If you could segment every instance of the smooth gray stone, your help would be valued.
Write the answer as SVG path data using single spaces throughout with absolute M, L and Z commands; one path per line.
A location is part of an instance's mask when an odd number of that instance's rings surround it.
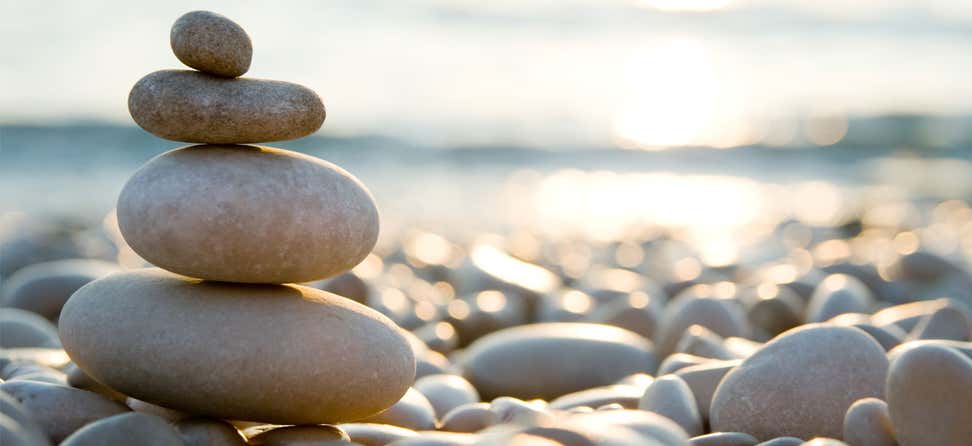
M 53 442 L 60 442 L 75 431 L 88 424 L 97 420 L 119 414 L 128 412 L 128 407 L 95 393 L 60 385 L 29 381 L 11 381 L 0 384 L 0 391 L 5 392 L 14 398 L 29 412 L 36 423 Z
M 136 172 L 125 185 L 118 200 L 117 215 L 121 233 L 132 249 L 152 264 L 175 273 L 208 280 L 243 283 L 300 283 L 324 278 L 347 271 L 365 259 L 375 245 L 379 231 L 379 213 L 371 195 L 359 180 L 336 165 L 314 157 L 286 150 L 254 146 L 203 145 L 174 149 L 155 157 Z
M 177 430 L 186 446 L 246 446 L 246 438 L 231 424 L 221 420 L 201 418 L 189 418 L 177 422 L 173 425 Z
M 655 379 L 652 384 L 648 386 L 638 405 L 638 409 L 651 411 L 677 422 L 689 436 L 696 436 L 701 435 L 705 432 L 702 418 L 691 390 L 684 380 L 676 375 L 665 375 Z
M 126 413 L 102 419 L 89 424 L 76 431 L 63 441 L 59 446 L 126 446 L 135 443 L 145 446 L 185 446 L 177 431 L 163 419 L 152 415 L 137 413 Z
M 207 73 L 230 78 L 241 76 L 249 69 L 253 51 L 250 38 L 241 26 L 222 15 L 207 11 L 192 11 L 181 16 L 173 25 L 170 32 L 170 45 L 173 52 L 179 60 L 188 66 Z
M 887 405 L 884 401 L 876 398 L 866 398 L 857 401 L 849 408 L 844 418 L 843 439 L 848 443 L 854 446 L 897 446 Z
M 57 333 L 57 328 L 49 321 L 37 313 L 16 308 L 0 308 L 0 349 L 20 348 L 51 347 L 59 347 L 60 343 Z
M 63 305 L 76 290 L 91 281 L 118 271 L 119 267 L 115 264 L 98 260 L 84 259 L 70 259 L 34 264 L 19 270 L 4 281 L 0 294 L 0 305 L 34 312 L 53 322 L 56 321 Z
M 193 143 L 232 144 L 258 143 L 294 139 L 309 135 L 320 128 L 325 118 L 325 108 L 319 96 L 311 89 L 289 82 L 243 78 L 228 79 L 196 71 L 180 70 L 162 70 L 147 75 L 137 82 L 130 92 L 128 103 L 130 114 L 137 124 L 145 130 L 161 138 Z

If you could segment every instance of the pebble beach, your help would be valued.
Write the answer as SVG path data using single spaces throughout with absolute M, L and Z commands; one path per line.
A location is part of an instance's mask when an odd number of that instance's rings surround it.
M 18 211 L 0 213 L 0 442 L 1 446 L 88 445 L 229 446 L 501 446 L 877 446 L 972 445 L 972 205 L 936 189 L 948 179 L 925 179 L 922 190 L 811 181 L 795 185 L 630 172 L 522 171 L 499 185 L 477 170 L 451 169 L 450 182 L 484 183 L 493 193 L 481 203 L 461 190 L 464 218 L 437 218 L 413 203 L 446 199 L 448 190 L 424 197 L 412 186 L 400 186 L 380 168 L 356 177 L 354 156 L 323 157 L 312 151 L 276 147 L 319 131 L 331 112 L 318 92 L 300 83 L 247 77 L 258 44 L 239 23 L 214 11 L 191 11 L 174 20 L 169 37 L 172 53 L 185 67 L 148 72 L 133 85 L 126 102 L 132 121 L 164 148 L 126 173 L 107 213 L 70 217 Z M 912 165 L 900 161 L 885 172 L 905 177 Z M 517 218 L 485 220 L 498 208 Z

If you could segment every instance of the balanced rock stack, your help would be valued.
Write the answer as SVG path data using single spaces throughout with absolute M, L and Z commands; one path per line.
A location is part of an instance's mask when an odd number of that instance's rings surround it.
M 279 424 L 321 424 L 361 419 L 390 407 L 404 395 L 414 379 L 415 362 L 408 340 L 394 323 L 374 310 L 339 296 L 296 284 L 321 279 L 347 271 L 371 252 L 378 235 L 378 212 L 370 194 L 356 178 L 331 163 L 295 152 L 242 144 L 298 138 L 318 130 L 326 115 L 320 98 L 308 88 L 285 82 L 237 78 L 248 70 L 252 52 L 250 39 L 239 25 L 217 14 L 197 10 L 180 17 L 171 30 L 171 47 L 179 59 L 196 70 L 163 70 L 147 75 L 134 86 L 129 98 L 129 110 L 140 127 L 162 138 L 201 144 L 173 149 L 149 161 L 126 183 L 117 203 L 119 230 L 133 250 L 158 268 L 118 273 L 90 283 L 75 293 L 61 311 L 59 330 L 64 348 L 78 367 L 99 382 L 139 400 L 196 415 Z

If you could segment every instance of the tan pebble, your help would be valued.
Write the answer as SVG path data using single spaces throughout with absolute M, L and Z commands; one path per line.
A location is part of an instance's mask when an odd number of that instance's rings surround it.
M 118 265 L 98 260 L 84 259 L 68 259 L 34 264 L 19 270 L 9 277 L 4 278 L 3 285 L 0 289 L 0 305 L 7 307 L 17 308 L 38 314 L 55 323 L 63 305 L 74 292 L 86 283 L 120 270 Z
M 462 362 L 465 376 L 486 399 L 502 395 L 524 398 L 541 398 L 550 399 L 577 391 L 610 384 L 632 373 L 653 371 L 657 365 L 651 342 L 632 332 L 613 326 L 582 323 L 547 323 L 518 326 L 494 333 L 480 339 L 466 349 Z M 600 367 L 589 367 L 598 363 Z
M 647 388 L 639 403 L 638 408 L 642 410 L 648 410 L 669 418 L 678 423 L 689 436 L 697 436 L 704 433 L 703 421 L 691 390 L 684 380 L 675 375 L 665 375 L 655 379 L 653 383 Z
M 715 333 L 701 325 L 691 325 L 683 334 L 676 346 L 675 351 L 679 353 L 685 353 L 703 357 L 722 360 L 737 359 L 735 355 L 724 346 L 724 339 Z
M 246 438 L 231 424 L 221 420 L 201 418 L 191 418 L 178 421 L 174 424 L 186 446 L 246 446 Z
M 969 341 L 972 336 L 972 321 L 967 311 L 954 307 L 948 306 L 939 309 L 932 313 L 921 318 L 909 336 L 909 340 L 944 339 L 958 341 Z
M 187 413 L 153 404 L 130 397 L 125 400 L 126 404 L 132 411 L 154 415 L 166 420 L 170 422 L 174 422 L 191 417 L 193 415 Z
M 67 384 L 73 387 L 98 393 L 102 395 L 117 401 L 124 402 L 129 397 L 94 380 L 72 362 L 68 364 L 65 368 L 67 375 Z
M 49 321 L 40 315 L 32 312 L 15 308 L 0 308 L 0 348 L 7 349 L 13 348 L 48 347 L 59 347 L 60 343 L 57 336 L 57 328 Z
M 474 444 L 479 438 L 477 435 L 451 432 L 422 431 L 418 432 L 416 436 L 407 438 L 401 439 L 389 444 L 389 446 L 465 446 Z
M 427 430 L 435 428 L 436 420 L 435 409 L 426 397 L 414 388 L 409 388 L 402 398 L 387 409 L 377 414 L 354 421 L 361 423 L 368 423 L 387 424 L 415 430 Z
M 523 426 L 529 426 L 544 425 L 555 419 L 555 416 L 542 405 L 535 402 L 529 402 L 511 397 L 499 397 L 490 402 L 490 410 L 493 414 L 494 424 L 511 424 Z
M 0 390 L 15 398 L 30 413 L 37 424 L 53 442 L 59 442 L 83 426 L 100 419 L 127 412 L 128 408 L 121 404 L 95 393 L 60 385 L 28 381 L 13 381 L 0 384 Z
M 185 70 L 161 70 L 147 75 L 136 83 L 129 94 L 128 105 L 131 116 L 141 128 L 161 138 L 192 143 L 225 144 L 249 144 L 294 139 L 309 135 L 320 128 L 325 118 L 325 108 L 319 96 L 311 89 L 288 82 L 247 78 L 227 79 L 201 72 Z
M 656 346 L 659 356 L 665 357 L 674 352 L 678 342 L 686 330 L 692 325 L 701 325 L 721 336 L 746 336 L 750 331 L 742 309 L 735 301 L 713 296 L 711 289 L 708 285 L 697 285 L 684 291 L 677 296 L 667 305 L 661 318 L 661 322 L 656 332 Z
M 88 284 L 74 295 L 64 307 L 60 323 L 61 336 L 75 363 L 96 380 L 137 399 L 196 415 L 227 419 L 255 420 L 281 424 L 325 423 L 362 418 L 389 407 L 403 395 L 413 381 L 414 361 L 411 349 L 399 328 L 377 312 L 347 299 L 318 290 L 296 285 L 247 285 L 191 280 L 155 269 L 118 273 Z M 322 358 L 332 358 L 327 364 L 323 373 Z
M 175 273 L 209 280 L 246 283 L 296 283 L 320 279 L 346 271 L 365 258 L 375 245 L 379 230 L 378 211 L 371 195 L 360 181 L 339 167 L 317 158 L 286 150 L 254 146 L 202 145 L 173 149 L 154 158 L 139 169 L 126 183 L 119 197 L 117 213 L 122 234 L 131 247 L 152 264 Z
M 509 432 L 496 435 L 491 435 L 481 439 L 473 444 L 476 446 L 566 446 L 562 442 L 536 435 L 519 432 Z
M 842 433 L 844 415 L 852 403 L 865 397 L 883 397 L 885 377 L 888 365 L 883 348 L 872 338 L 862 331 L 854 328 L 817 324 L 810 324 L 785 332 L 771 341 L 724 376 L 713 397 L 710 410 L 710 421 L 713 431 L 734 431 L 745 432 L 760 439 L 788 436 L 808 438 L 818 436 L 839 437 Z
M 140 413 L 125 413 L 98 420 L 86 425 L 66 438 L 60 445 L 65 446 L 99 446 L 132 444 L 135 440 L 139 445 L 150 446 L 185 446 L 176 430 L 164 420 L 152 415 Z
M 884 401 L 876 398 L 866 398 L 857 401 L 849 408 L 844 418 L 843 439 L 848 443 L 854 446 L 897 446 L 895 440 L 887 405 Z
M 275 428 L 250 437 L 248 441 L 248 446 L 336 446 L 349 444 L 349 437 L 346 433 L 335 426 L 325 425 L 308 425 L 304 426 L 288 426 Z
M 869 312 L 874 304 L 874 298 L 872 292 L 858 279 L 852 276 L 844 274 L 832 274 L 822 281 L 814 291 L 806 310 L 806 322 L 822 322 L 832 318 L 842 313 Z
M 252 44 L 249 37 L 240 25 L 222 15 L 207 11 L 193 11 L 180 16 L 173 25 L 170 32 L 170 45 L 173 52 L 180 61 L 192 68 L 215 75 L 232 78 L 243 75 L 249 69 L 252 57 Z
M 896 440 L 902 446 L 966 444 L 972 437 L 972 359 L 949 347 L 931 343 L 909 346 L 907 342 L 890 353 L 892 360 L 887 379 L 886 400 Z
M 645 388 L 649 385 L 638 386 L 614 384 L 609 386 L 597 387 L 561 396 L 551 401 L 549 405 L 549 409 L 560 410 L 564 410 L 580 406 L 598 407 L 610 404 L 617 404 L 624 408 L 633 409 L 638 408 L 638 403 L 644 393 Z
M 690 439 L 689 446 L 754 446 L 758 443 L 757 439 L 748 434 L 740 432 L 714 432 L 708 434 L 697 436 Z
M 723 377 L 742 362 L 742 360 L 729 360 L 727 361 L 714 361 L 684 368 L 677 371 L 674 374 L 682 379 L 689 386 L 696 401 L 697 406 L 704 422 L 708 423 L 711 404 L 712 400 L 717 388 Z
M 495 422 L 495 416 L 490 409 L 490 403 L 474 403 L 463 405 L 455 408 L 442 417 L 440 429 L 445 431 L 467 433 L 477 432 L 491 425 Z
M 399 440 L 413 437 L 417 435 L 415 431 L 401 427 L 385 424 L 363 423 L 348 423 L 337 426 L 349 435 L 350 440 L 363 446 L 383 446 Z
M 663 360 L 658 369 L 657 374 L 659 375 L 669 374 L 686 367 L 703 364 L 715 360 L 712 358 L 703 357 L 684 353 L 673 353 Z
M 445 374 L 431 375 L 420 378 L 413 384 L 413 388 L 424 395 L 432 405 L 435 410 L 436 417 L 440 419 L 453 409 L 464 404 L 480 402 L 478 392 L 470 383 L 460 376 Z

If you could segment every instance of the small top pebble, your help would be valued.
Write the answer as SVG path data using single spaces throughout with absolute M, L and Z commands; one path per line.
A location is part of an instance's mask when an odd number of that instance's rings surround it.
M 241 26 L 222 15 L 207 11 L 194 11 L 182 15 L 172 26 L 170 36 L 171 48 L 178 59 L 189 67 L 214 75 L 231 78 L 240 76 L 248 71 L 252 57 L 252 46 L 250 38 Z

